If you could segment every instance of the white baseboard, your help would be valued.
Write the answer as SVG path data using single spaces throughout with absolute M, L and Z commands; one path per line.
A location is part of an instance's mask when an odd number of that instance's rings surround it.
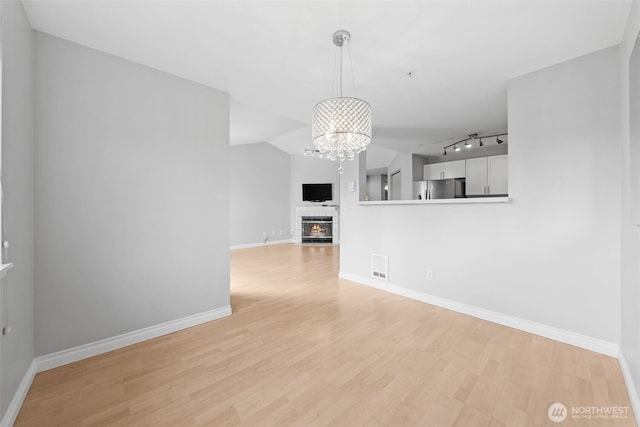
M 254 243 L 235 245 L 230 246 L 230 250 L 242 249 L 259 247 L 266 246 L 284 244 L 294 243 L 294 239 L 289 239 L 285 240 L 280 240 Z
M 580 334 L 567 330 L 512 316 L 443 298 L 417 291 L 404 288 L 374 279 L 340 271 L 339 277 L 361 284 L 430 304 L 520 330 L 586 349 L 592 351 L 617 358 L 619 354 L 619 345 L 614 343 Z
M 101 354 L 194 326 L 228 316 L 232 313 L 230 306 L 225 306 L 220 308 L 178 319 L 87 344 L 47 355 L 34 358 L 26 372 L 4 416 L 0 422 L 0 427 L 9 427 L 13 425 L 34 378 L 37 373 Z
M 194 326 L 228 316 L 232 313 L 230 306 L 225 306 L 220 308 L 167 322 L 87 344 L 47 355 L 34 358 L 26 372 L 4 416 L 0 422 L 0 427 L 9 427 L 13 425 L 34 378 L 37 373 L 101 354 Z
M 627 361 L 623 351 L 620 349 L 618 357 L 619 362 L 626 386 L 629 397 L 636 420 L 640 420 L 640 396 L 636 387 Z
M 171 321 L 101 340 L 43 356 L 34 358 L 37 372 L 41 372 L 121 348 L 184 329 L 231 315 L 231 306 L 225 306 L 220 308 Z
M 23 378 L 6 411 L 0 423 L 0 427 L 9 427 L 13 426 L 23 402 L 34 379 L 36 372 L 36 364 L 34 359 L 31 363 L 23 377 Z

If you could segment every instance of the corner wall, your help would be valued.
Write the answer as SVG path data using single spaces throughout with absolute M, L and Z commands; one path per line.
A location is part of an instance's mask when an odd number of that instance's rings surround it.
M 387 172 L 389 189 L 389 200 L 409 200 L 413 199 L 413 182 L 414 178 L 413 163 L 413 155 L 406 153 L 398 152 L 387 168 Z M 392 177 L 396 172 L 400 172 L 400 180 L 401 184 L 400 195 L 399 197 L 393 194 Z
M 12 329 L 12 333 L 0 337 L 2 352 L 0 358 L 1 406 L 0 419 L 5 415 L 8 406 L 19 387 L 34 357 L 34 326 L 33 322 L 34 274 L 34 242 L 33 221 L 34 217 L 33 156 L 34 141 L 33 130 L 34 111 L 33 66 L 33 33 L 20 1 L 4 0 L 0 3 L 2 19 L 2 173 L 6 229 L 6 238 L 10 243 L 7 262 L 15 263 L 13 269 L 9 271 L 6 279 L 7 293 L 8 324 Z
M 640 227 L 631 224 L 630 140 L 629 81 L 629 73 L 630 57 L 640 31 L 640 3 L 632 2 L 631 9 L 620 50 L 620 129 L 622 145 L 621 167 L 622 173 L 621 252 L 621 335 L 620 344 L 621 350 L 620 359 L 631 400 L 634 405 L 636 419 L 640 419 L 640 265 Z
M 215 309 L 229 306 L 229 97 L 226 93 L 103 53 L 36 32 L 35 51 L 35 233 L 37 238 L 35 273 L 35 354 L 40 356 Z
M 613 47 L 513 79 L 509 87 L 509 163 L 510 203 L 495 204 L 359 205 L 356 193 L 349 193 L 345 183 L 358 179 L 357 163 L 349 163 L 344 175 L 342 189 L 341 272 L 344 276 L 399 289 L 493 312 L 596 340 L 608 349 L 616 349 L 620 331 L 620 255 L 619 80 L 618 48 Z M 389 255 L 389 282 L 378 282 L 370 276 L 371 253 Z
M 290 196 L 291 156 L 267 143 L 232 146 L 230 150 L 230 246 L 256 245 L 278 241 L 289 241 L 292 236 L 290 213 L 291 215 Z

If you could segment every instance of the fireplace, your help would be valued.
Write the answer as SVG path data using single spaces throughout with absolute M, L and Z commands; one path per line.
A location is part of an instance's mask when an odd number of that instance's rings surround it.
M 333 216 L 302 216 L 302 228 L 301 243 L 322 243 L 333 244 Z
M 307 206 L 300 206 L 296 208 L 295 227 L 294 242 L 300 244 L 330 244 L 334 245 L 339 244 L 339 231 L 340 233 L 338 208 L 335 206 L 322 206 L 311 205 Z M 328 229 L 328 222 L 331 222 L 331 227 Z M 317 227 L 313 227 L 315 222 Z

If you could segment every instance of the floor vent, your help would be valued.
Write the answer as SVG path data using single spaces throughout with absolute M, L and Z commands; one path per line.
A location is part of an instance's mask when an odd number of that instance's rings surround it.
M 388 280 L 388 256 L 376 254 L 372 254 L 372 270 L 371 272 L 373 277 L 385 280 Z

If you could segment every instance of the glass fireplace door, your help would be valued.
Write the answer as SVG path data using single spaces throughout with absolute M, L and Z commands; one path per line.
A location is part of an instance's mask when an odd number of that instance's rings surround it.
M 332 217 L 310 217 L 302 216 L 302 243 L 333 243 L 333 222 Z

